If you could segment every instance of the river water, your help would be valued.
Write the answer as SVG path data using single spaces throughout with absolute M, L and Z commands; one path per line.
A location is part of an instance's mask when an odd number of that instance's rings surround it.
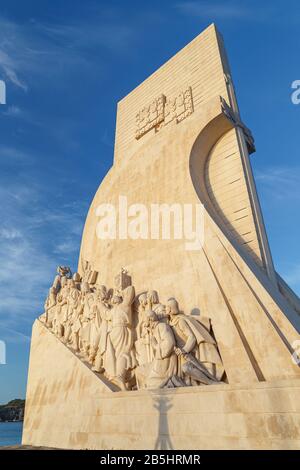
M 5 446 L 16 445 L 21 444 L 22 436 L 22 434 L 23 422 L 0 422 L 0 446 Z

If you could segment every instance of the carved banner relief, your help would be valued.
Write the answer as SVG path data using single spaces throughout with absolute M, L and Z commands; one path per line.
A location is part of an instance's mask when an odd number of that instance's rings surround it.
M 137 114 L 136 119 L 137 126 L 136 135 L 136 139 L 139 139 L 141 137 L 151 129 L 155 127 L 161 123 L 164 119 L 164 112 L 165 96 L 161 94 L 161 96 L 154 100 L 150 105 L 145 107 Z
M 184 91 L 182 91 L 175 97 L 168 98 L 163 95 L 161 95 L 153 101 L 150 105 L 143 108 L 136 116 L 136 139 L 140 138 L 150 130 L 154 128 L 158 131 L 163 127 L 173 121 L 179 123 L 191 114 L 193 113 L 193 107 L 192 90 L 190 86 Z

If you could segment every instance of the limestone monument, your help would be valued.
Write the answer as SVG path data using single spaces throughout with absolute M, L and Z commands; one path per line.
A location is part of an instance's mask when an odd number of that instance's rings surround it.
M 275 272 L 248 155 L 255 151 L 252 135 L 241 119 L 222 39 L 215 26 L 211 25 L 127 96 L 118 103 L 114 164 L 100 186 L 90 207 L 83 234 L 77 273 L 72 273 L 69 267 L 59 266 L 45 303 L 45 311 L 33 325 L 23 438 L 23 444 L 76 449 L 300 449 L 300 372 L 297 352 L 300 324 L 300 300 Z M 192 230 L 188 223 L 195 211 L 197 215 Z

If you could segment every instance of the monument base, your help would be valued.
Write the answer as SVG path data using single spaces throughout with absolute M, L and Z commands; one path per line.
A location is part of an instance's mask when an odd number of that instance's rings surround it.
M 73 449 L 177 449 L 300 449 L 300 404 L 299 400 L 300 380 L 288 380 L 235 385 L 228 384 L 149 391 L 114 392 L 41 323 L 37 319 L 33 328 L 24 427 L 22 444 L 26 445 Z

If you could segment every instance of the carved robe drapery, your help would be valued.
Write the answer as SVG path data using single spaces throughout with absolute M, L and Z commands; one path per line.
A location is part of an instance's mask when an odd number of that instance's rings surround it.
M 173 329 L 175 336 L 176 342 L 179 348 L 184 349 L 186 353 L 191 353 L 197 361 L 204 365 L 208 372 L 212 374 L 217 380 L 221 380 L 224 370 L 221 358 L 218 352 L 215 340 L 205 327 L 201 324 L 199 320 L 189 315 L 181 314 L 171 316 L 170 325 Z M 186 360 L 185 356 L 178 356 L 178 376 L 188 384 L 190 384 L 190 379 L 185 374 L 182 367 Z
M 104 357 L 104 367 L 106 372 L 109 377 L 124 380 L 127 371 L 135 367 L 136 362 L 133 345 L 132 317 L 131 306 L 135 296 L 134 288 L 130 286 L 123 291 L 123 299 L 121 303 L 114 306 L 109 312 L 109 318 L 111 322 L 111 328 L 107 336 L 106 351 Z
M 153 359 L 150 363 L 139 366 L 136 372 L 136 375 L 139 388 L 150 388 L 148 389 L 162 388 L 166 385 L 171 377 L 177 374 L 177 358 L 174 352 L 175 340 L 171 327 L 163 322 L 155 322 L 152 326 L 150 337 L 150 345 L 152 352 Z

